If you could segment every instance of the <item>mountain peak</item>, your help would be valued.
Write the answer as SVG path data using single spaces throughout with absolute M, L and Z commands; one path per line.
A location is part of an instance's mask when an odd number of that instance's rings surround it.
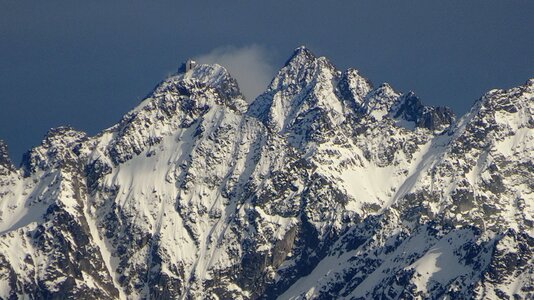
M 425 106 L 412 90 L 406 94 L 401 96 L 397 104 L 392 110 L 391 114 L 396 119 L 401 119 L 405 121 L 412 122 L 416 127 L 425 128 L 432 131 L 440 131 L 450 126 L 456 118 L 453 113 L 448 107 L 439 107 Z
M 397 102 L 400 96 L 400 94 L 394 91 L 392 87 L 387 83 L 382 83 L 380 86 L 368 92 L 362 104 L 362 111 L 364 114 L 372 116 L 375 120 L 380 120 L 389 113 L 391 109 Z
M 60 126 L 49 130 L 42 141 L 41 145 L 34 147 L 23 155 L 22 165 L 26 175 L 35 171 L 38 169 L 45 170 L 63 165 L 63 163 L 75 161 L 76 158 L 79 154 L 81 143 L 87 139 L 87 134 L 84 132 L 76 130 L 69 126 Z
M 307 47 L 303 46 L 299 46 L 294 50 L 292 54 L 283 66 L 287 66 L 291 64 L 301 64 L 306 61 L 312 61 L 316 59 L 317 58 Z
M 528 80 L 522 85 L 508 89 L 495 89 L 491 90 L 482 96 L 472 108 L 471 113 L 481 113 L 488 112 L 492 113 L 496 111 L 505 111 L 511 113 L 517 112 L 522 107 L 531 107 L 534 99 L 534 78 Z
M 156 92 L 161 90 L 165 90 L 168 86 L 184 81 L 188 81 L 218 89 L 230 88 L 228 91 L 234 94 L 241 94 L 238 88 L 237 82 L 230 74 L 226 68 L 218 64 L 198 64 L 192 61 L 188 61 L 181 66 L 178 73 L 175 74 L 166 79 L 156 88 Z
M 227 109 L 237 114 L 245 113 L 247 105 L 236 81 L 225 68 L 217 64 L 195 64 L 188 69 L 171 76 L 160 83 L 149 96 L 142 101 L 139 105 L 122 118 L 121 122 L 113 129 L 117 133 L 107 149 L 113 163 L 117 165 L 128 160 L 144 151 L 147 147 L 159 143 L 163 137 L 171 134 L 180 128 L 188 128 L 198 121 L 211 110 Z
M 319 109 L 329 114 L 335 111 L 335 115 L 342 115 L 342 106 L 335 94 L 336 85 L 341 75 L 325 57 L 317 57 L 305 47 L 302 46 L 296 49 L 283 68 L 279 70 L 266 92 L 258 97 L 249 107 L 249 113 L 261 120 L 270 128 L 278 132 L 286 132 L 298 118 L 303 118 L 309 111 Z
M 77 130 L 70 126 L 60 126 L 51 129 L 47 132 L 43 141 L 43 146 L 48 147 L 53 147 L 59 145 L 57 144 L 70 143 L 73 141 L 78 141 L 86 136 L 86 133 Z
M 217 64 L 203 64 L 193 63 L 185 69 L 183 65 L 182 70 L 161 82 L 153 91 L 149 98 L 157 98 L 174 96 L 192 96 L 194 97 L 207 96 L 208 89 L 215 93 L 212 98 L 217 99 L 218 104 L 224 105 L 234 110 L 245 113 L 247 104 L 244 97 L 239 88 L 237 80 L 233 78 L 226 68 Z
M 363 102 L 366 95 L 371 91 L 373 87 L 371 82 L 360 74 L 359 71 L 353 68 L 349 68 L 349 69 L 342 73 L 341 78 L 339 84 L 339 89 L 341 94 L 344 99 L 350 100 L 353 104 L 353 109 L 358 110 L 361 106 Z

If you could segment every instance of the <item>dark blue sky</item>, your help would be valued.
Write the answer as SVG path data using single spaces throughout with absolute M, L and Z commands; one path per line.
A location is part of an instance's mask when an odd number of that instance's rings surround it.
M 376 84 L 387 82 L 400 91 L 414 90 L 427 104 L 451 106 L 457 114 L 463 114 L 480 95 L 492 88 L 506 88 L 521 84 L 534 75 L 534 1 L 321 1 L 195 1 L 187 4 L 175 1 L 0 1 L 0 138 L 7 141 L 14 159 L 18 163 L 23 152 L 40 141 L 49 128 L 66 124 L 93 134 L 114 124 L 161 80 L 179 67 L 180 61 L 207 53 L 217 48 L 231 46 L 237 49 L 254 45 L 263 49 L 264 58 L 277 70 L 296 47 L 305 43 L 315 54 L 327 56 L 339 68 L 355 67 Z

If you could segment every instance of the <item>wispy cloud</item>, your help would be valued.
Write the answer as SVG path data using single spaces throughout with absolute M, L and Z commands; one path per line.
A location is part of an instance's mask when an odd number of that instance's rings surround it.
M 250 45 L 243 47 L 239 47 L 228 46 L 217 48 L 208 53 L 194 58 L 200 63 L 204 63 L 211 64 L 216 63 L 225 67 L 237 81 L 242 92 L 249 102 L 253 101 L 258 95 L 264 91 L 274 75 L 275 71 L 271 61 L 271 57 L 267 49 L 258 45 Z

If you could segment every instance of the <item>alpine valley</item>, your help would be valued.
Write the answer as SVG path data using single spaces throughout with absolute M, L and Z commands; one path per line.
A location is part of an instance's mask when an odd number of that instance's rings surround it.
M 510 90 L 491 90 L 475 102 L 469 113 L 457 119 L 448 108 L 425 106 L 413 92 L 401 94 L 385 83 L 375 87 L 354 69 L 339 71 L 325 57 L 317 57 L 304 47 L 298 47 L 264 92 L 248 105 L 233 77 L 221 66 L 200 64 L 182 69 L 159 84 L 138 106 L 126 114 L 117 124 L 93 137 L 69 127 L 50 129 L 40 145 L 27 152 L 19 169 L 11 164 L 5 143 L 0 142 L 0 297 L 4 299 L 460 299 L 534 299 L 534 79 Z

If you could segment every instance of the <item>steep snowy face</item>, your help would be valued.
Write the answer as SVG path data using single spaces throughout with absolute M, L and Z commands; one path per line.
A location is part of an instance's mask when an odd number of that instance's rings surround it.
M 0 178 L 0 231 L 3 238 L 14 250 L 7 248 L 0 253 L 2 297 L 6 298 L 16 294 L 27 294 L 44 298 L 57 297 L 122 298 L 126 295 L 144 297 L 158 294 L 159 289 L 146 290 L 142 282 L 151 286 L 160 282 L 168 296 L 176 297 L 185 293 L 185 282 L 198 271 L 192 266 L 199 263 L 196 256 L 202 245 L 211 223 L 195 228 L 191 225 L 198 222 L 193 216 L 200 210 L 203 216 L 207 205 L 220 214 L 221 208 L 198 199 L 197 195 L 215 187 L 200 183 L 209 180 L 221 181 L 233 167 L 238 175 L 243 170 L 236 167 L 232 141 L 263 135 L 254 127 L 258 122 L 241 120 L 246 105 L 235 81 L 223 67 L 200 65 L 191 70 L 177 74 L 163 81 L 142 103 L 123 118 L 120 123 L 92 138 L 67 127 L 56 128 L 47 133 L 41 145 L 31 150 L 25 155 L 22 169 L 24 178 L 14 171 Z M 160 256 L 172 256 L 162 266 Z M 186 185 L 197 173 L 201 179 Z M 189 194 L 187 187 L 192 184 L 197 188 Z M 225 164 L 213 171 L 217 161 Z M 191 163 L 191 172 L 182 169 Z M 10 165 L 2 159 L 2 167 Z M 219 192 L 212 192 L 214 201 Z M 171 285 L 177 288 L 173 293 L 170 289 Z M 175 248 L 180 243 L 183 251 Z
M 289 133 L 294 135 L 307 136 L 312 139 L 314 134 L 318 137 L 319 133 L 338 125 L 344 121 L 344 106 L 334 93 L 340 78 L 340 74 L 326 58 L 314 56 L 306 47 L 299 47 L 274 78 L 267 91 L 256 99 L 249 109 L 249 114 L 263 121 L 269 128 L 275 132 L 283 134 Z
M 136 108 L 124 116 L 120 123 L 111 129 L 113 136 L 107 147 L 108 152 L 114 165 L 126 161 L 139 154 L 149 146 L 159 143 L 163 136 L 171 134 L 179 128 L 187 128 L 200 119 L 214 106 L 222 106 L 241 114 L 245 109 L 246 103 L 238 88 L 237 83 L 224 68 L 218 65 L 198 65 L 187 72 L 178 74 L 167 79 L 158 85 L 154 91 Z
M 532 210 L 534 200 L 532 159 L 534 151 L 532 116 L 534 105 L 531 79 L 525 85 L 508 90 L 492 90 L 479 100 L 468 115 L 446 134 L 434 137 L 420 154 L 408 176 L 397 187 L 390 205 L 376 217 L 369 217 L 352 227 L 340 237 L 323 260 L 319 262 L 310 274 L 299 279 L 280 298 L 314 298 L 329 295 L 350 298 L 379 298 L 384 296 L 406 298 L 498 298 L 515 297 L 521 299 L 531 298 L 534 285 L 532 264 L 534 249 Z
M 9 246 L 2 249 L 0 255 L 1 297 L 6 298 L 24 294 L 39 298 L 90 297 L 103 298 L 114 298 L 119 294 L 111 283 L 111 276 L 104 271 L 100 254 L 87 227 L 87 221 L 82 209 L 87 205 L 84 173 L 83 169 L 85 163 L 80 152 L 83 143 L 87 138 L 85 134 L 66 127 L 60 127 L 49 131 L 40 145 L 29 151 L 25 156 L 21 170 L 0 178 L 0 233 L 2 241 Z
M 92 137 L 68 127 L 53 128 L 39 145 L 27 153 L 19 171 L 7 159 L 7 148 L 0 141 L 0 297 L 131 299 L 163 298 L 294 299 L 331 298 L 533 298 L 534 157 L 533 80 L 515 89 L 489 91 L 458 123 L 448 108 L 425 106 L 414 93 L 401 94 L 386 83 L 375 87 L 353 68 L 340 73 L 326 58 L 314 56 L 307 48 L 298 47 L 265 92 L 248 107 L 235 80 L 219 65 L 197 65 L 165 79 L 116 125 Z
M 368 94 L 373 88 L 371 82 L 359 74 L 357 70 L 350 68 L 343 72 L 341 79 L 339 83 L 339 91 L 342 98 L 352 102 L 353 110 L 357 110 L 364 104 L 365 98 Z
M 507 136 L 513 136 L 518 133 L 527 132 L 533 127 L 534 119 L 532 114 L 533 90 L 534 80 L 531 79 L 523 85 L 509 90 L 493 90 L 484 95 L 479 101 L 477 101 L 469 113 L 460 121 L 457 132 L 463 136 L 457 142 L 454 146 L 455 151 L 460 153 L 465 150 L 474 149 L 481 149 L 493 146 L 506 139 Z M 518 137 L 518 142 L 522 142 L 525 137 L 522 133 Z
M 508 90 L 493 90 L 482 97 L 475 105 L 469 114 L 460 121 L 443 163 L 445 166 L 436 166 L 436 172 L 445 173 L 445 169 L 455 171 L 446 177 L 453 177 L 452 182 L 441 182 L 442 187 L 448 186 L 452 209 L 447 214 L 458 222 L 467 222 L 472 221 L 496 231 L 511 228 L 518 230 L 532 230 L 528 224 L 534 224 L 533 193 L 532 155 L 534 148 L 534 116 L 534 97 L 531 79 L 525 85 Z
M 362 104 L 362 110 L 364 114 L 370 116 L 377 121 L 381 121 L 383 117 L 387 115 L 393 107 L 398 101 L 401 95 L 393 90 L 391 86 L 387 83 L 383 83 L 377 88 L 373 90 L 367 95 Z
M 235 222 L 245 222 L 240 218 L 236 219 L 246 197 L 246 186 L 260 156 L 259 150 L 265 138 L 265 128 L 260 122 L 243 114 L 245 103 L 236 83 L 222 67 L 201 65 L 172 77 L 158 86 L 152 94 L 122 120 L 120 124 L 109 129 L 89 143 L 88 184 L 91 202 L 87 213 L 95 218 L 94 231 L 100 234 L 103 256 L 118 288 L 131 297 L 178 297 L 182 295 L 198 296 L 203 291 L 226 288 L 220 276 L 240 267 L 241 241 L 246 233 L 231 225 Z

